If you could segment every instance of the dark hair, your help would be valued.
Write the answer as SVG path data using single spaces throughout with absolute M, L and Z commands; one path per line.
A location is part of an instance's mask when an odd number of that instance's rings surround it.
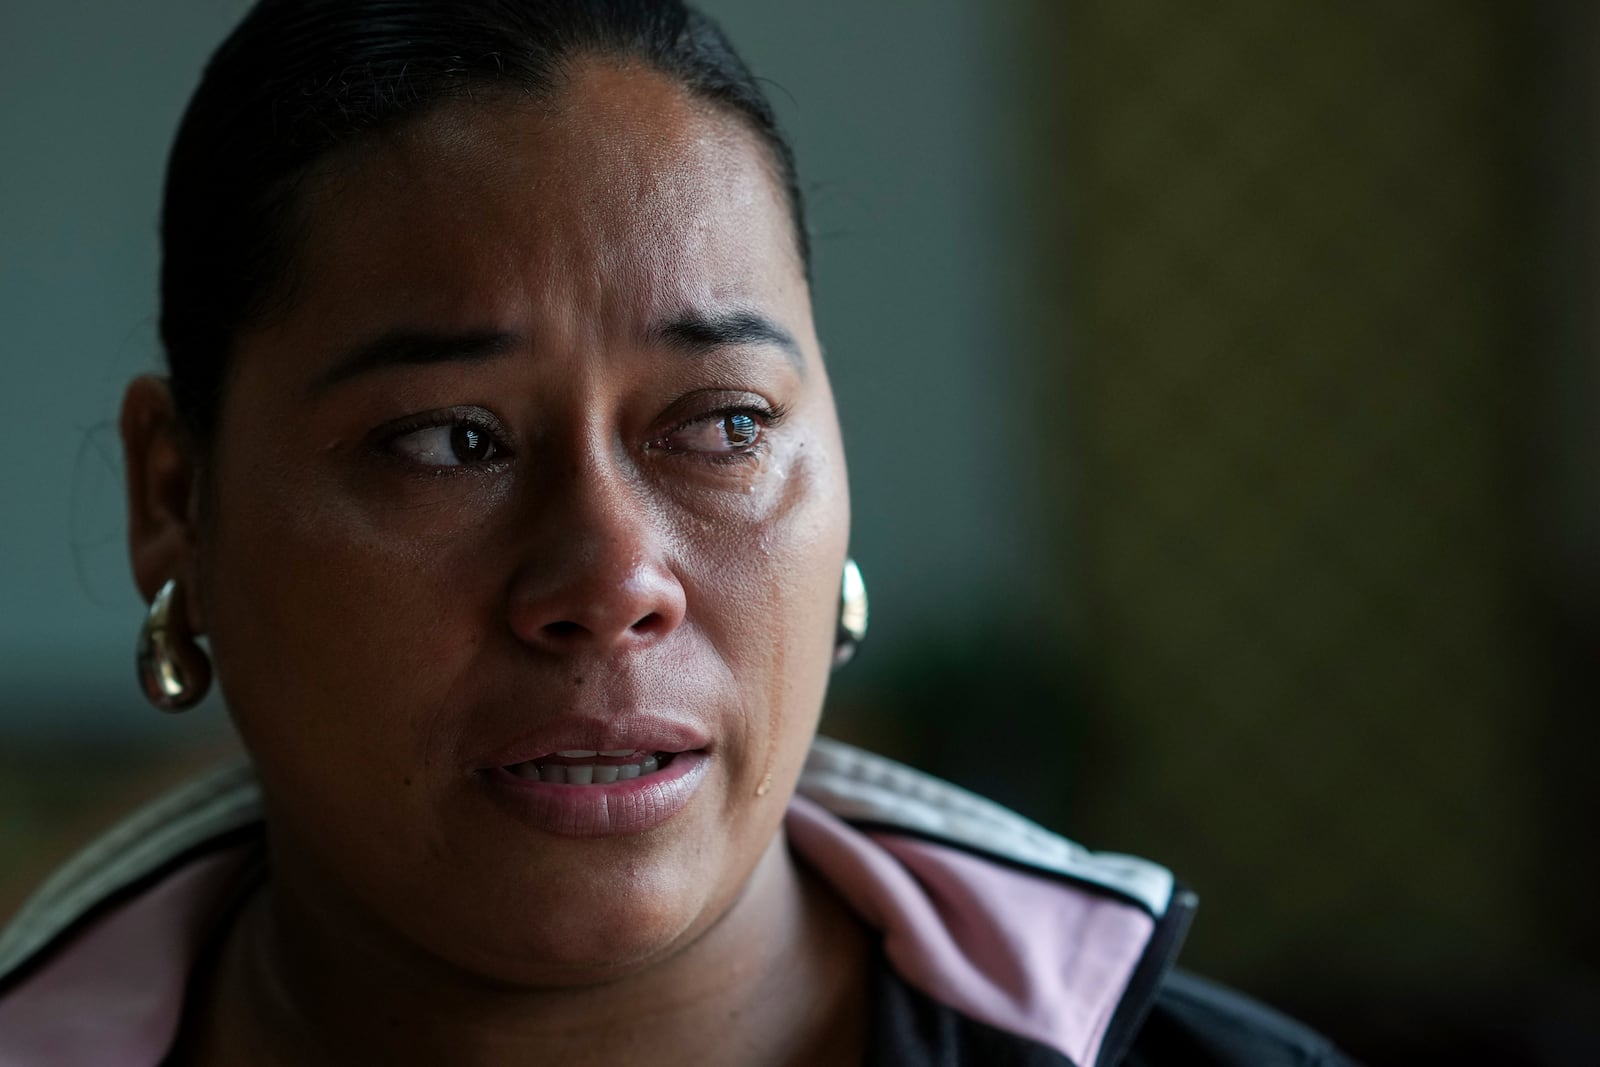
M 169 160 L 162 219 L 161 328 L 178 415 L 202 445 L 212 438 L 233 343 L 242 329 L 266 317 L 272 298 L 288 291 L 296 189 L 316 161 L 340 146 L 418 116 L 441 102 L 497 86 L 537 97 L 558 91 L 570 61 L 589 54 L 639 60 L 745 120 L 768 149 L 792 211 L 801 262 L 809 267 L 809 250 L 793 155 L 765 95 L 716 23 L 678 0 L 260 0 L 212 57 L 182 119 Z

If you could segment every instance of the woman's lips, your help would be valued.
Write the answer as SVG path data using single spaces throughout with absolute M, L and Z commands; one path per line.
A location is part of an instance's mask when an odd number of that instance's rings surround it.
M 492 796 L 512 813 L 537 828 L 560 836 L 591 837 L 640 833 L 669 820 L 687 806 L 704 779 L 710 759 L 702 749 L 678 752 L 626 750 L 626 755 L 600 756 L 601 750 L 559 750 L 549 756 L 479 771 Z

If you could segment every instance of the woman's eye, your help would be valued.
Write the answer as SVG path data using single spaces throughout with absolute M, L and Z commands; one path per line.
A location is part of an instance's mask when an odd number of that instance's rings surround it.
M 434 467 L 449 467 L 482 464 L 501 458 L 503 450 L 492 433 L 482 426 L 458 422 L 422 427 L 399 435 L 390 441 L 390 448 L 401 457 L 420 465 Z
M 718 454 L 739 454 L 751 451 L 759 442 L 764 428 L 763 421 L 757 414 L 745 410 L 719 413 L 684 425 L 667 436 L 662 443 L 668 448 L 677 451 Z

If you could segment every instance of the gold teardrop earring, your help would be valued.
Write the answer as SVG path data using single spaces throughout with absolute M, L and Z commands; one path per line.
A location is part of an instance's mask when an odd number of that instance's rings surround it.
M 162 711 L 174 713 L 186 710 L 204 697 L 211 683 L 212 669 L 209 657 L 195 640 L 183 611 L 178 581 L 174 578 L 167 581 L 153 598 L 140 631 L 137 652 L 138 671 L 142 688 L 149 702 Z
M 839 614 L 835 640 L 833 663 L 834 670 L 840 668 L 852 659 L 866 634 L 868 622 L 868 596 L 860 570 L 853 558 L 847 558 L 842 575 Z

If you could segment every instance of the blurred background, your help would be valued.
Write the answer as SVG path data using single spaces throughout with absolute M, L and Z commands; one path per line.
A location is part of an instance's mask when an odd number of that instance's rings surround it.
M 969 784 L 1095 848 L 1141 853 L 1171 866 L 1203 899 L 1184 961 L 1306 1018 L 1371 1064 L 1600 1064 L 1600 945 L 1596 656 L 1600 643 L 1600 181 L 1600 11 L 1577 0 L 1223 0 L 985 0 L 709 0 L 771 92 L 796 143 L 816 231 L 817 314 L 842 410 L 855 494 L 855 549 L 873 597 L 873 635 L 832 691 L 823 728 Z M 114 415 L 125 379 L 156 366 L 156 223 L 164 153 L 204 58 L 244 10 L 242 0 L 5 0 L 0 18 L 0 457 L 0 917 L 11 912 L 41 873 L 133 802 L 230 749 L 221 707 L 166 719 L 141 704 L 133 680 L 132 645 L 141 610 L 126 570 Z

